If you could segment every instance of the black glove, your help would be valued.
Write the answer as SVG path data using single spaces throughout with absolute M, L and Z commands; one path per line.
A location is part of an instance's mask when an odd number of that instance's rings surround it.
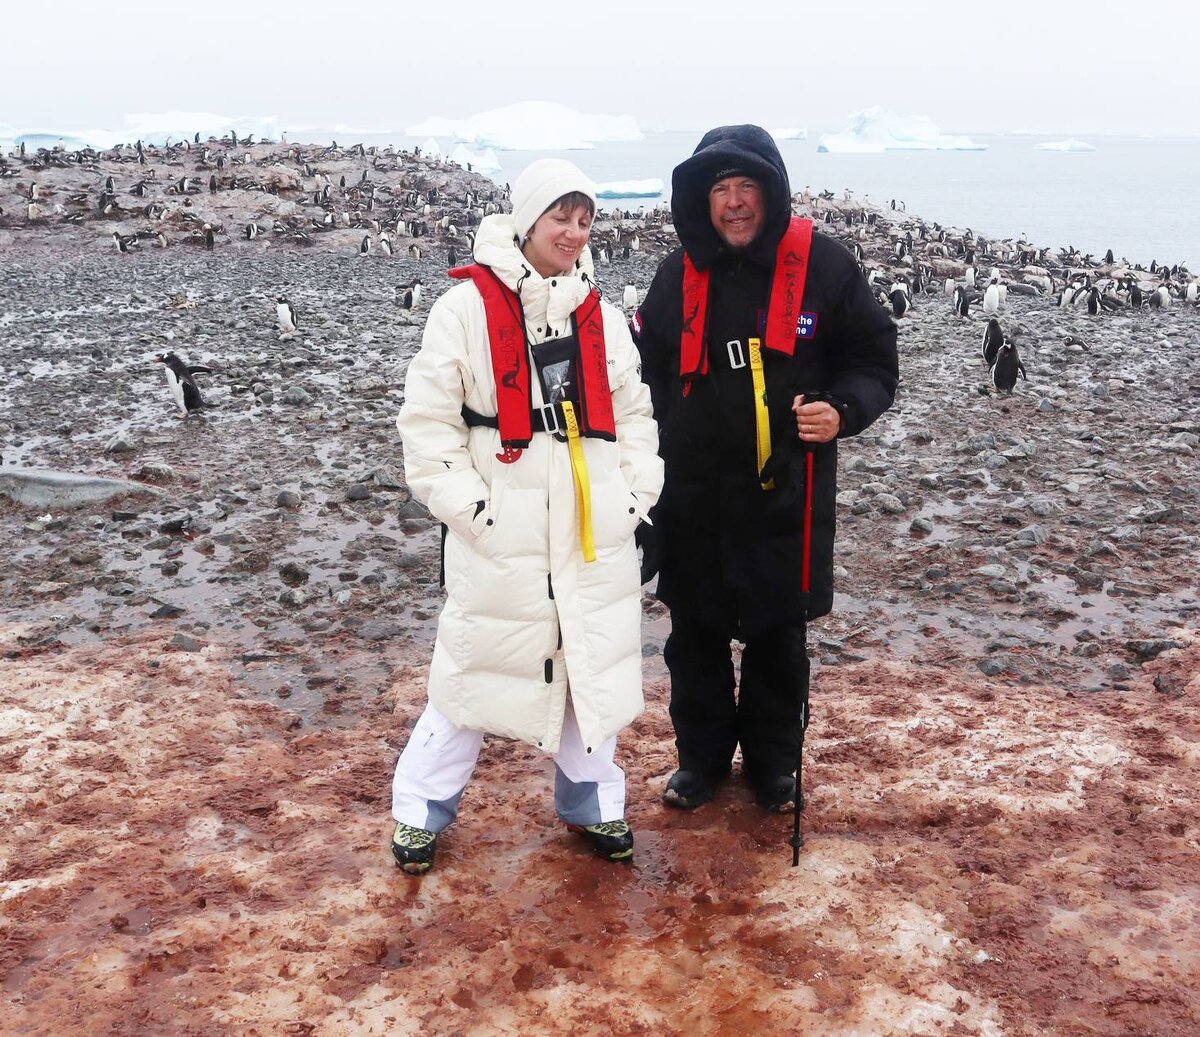
M 640 583 L 645 584 L 655 577 L 659 570 L 662 542 L 661 534 L 657 527 L 643 521 L 635 529 L 635 543 L 641 551 L 640 574 Z

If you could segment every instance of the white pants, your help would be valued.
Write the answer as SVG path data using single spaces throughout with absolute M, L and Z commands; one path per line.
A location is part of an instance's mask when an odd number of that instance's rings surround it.
M 455 819 L 460 798 L 474 770 L 483 739 L 483 732 L 457 727 L 431 704 L 427 704 L 398 760 L 393 779 L 392 813 L 394 820 L 438 833 Z M 610 737 L 587 754 L 581 737 L 570 698 L 568 697 L 559 748 L 555 755 L 555 806 L 557 815 L 569 824 L 588 825 L 623 819 L 625 804 L 625 772 L 613 762 L 617 738 Z

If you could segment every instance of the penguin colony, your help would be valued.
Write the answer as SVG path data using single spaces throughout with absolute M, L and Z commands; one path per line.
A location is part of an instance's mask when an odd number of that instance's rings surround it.
M 452 188 L 452 172 L 461 168 L 442 157 L 387 147 L 297 145 L 229 136 L 202 141 L 197 133 L 193 139 L 157 146 L 138 141 L 108 149 L 41 148 L 27 152 L 22 145 L 0 160 L 0 180 L 16 179 L 27 223 L 54 220 L 82 226 L 101 220 L 117 251 L 126 254 L 147 242 L 159 247 L 180 244 L 212 250 L 236 237 L 259 244 L 312 245 L 319 235 L 354 231 L 354 252 L 363 257 L 393 258 L 407 252 L 415 261 L 437 250 L 469 262 L 475 227 L 484 215 L 507 209 L 507 191 L 475 173 L 466 188 Z M 237 191 L 244 206 L 247 192 L 263 196 L 254 217 L 231 230 L 223 217 L 222 195 Z M 84 186 L 68 191 L 45 190 L 37 174 L 52 168 L 75 170 Z M 637 228 L 619 229 L 606 247 L 635 252 L 641 247 Z M 336 175 L 330 167 L 351 162 L 362 165 L 357 176 Z M 648 225 L 667 223 L 669 213 L 662 206 Z M 280 201 L 288 202 L 289 216 L 276 216 Z M 0 225 L 16 222 L 0 208 Z M 102 172 L 116 162 L 122 173 Z
M 946 307 L 947 319 L 962 323 L 981 317 L 987 321 L 983 336 L 983 356 L 992 386 L 1001 394 L 1010 394 L 1026 373 L 1019 355 L 1016 332 L 1005 332 L 1001 321 L 1011 295 L 1053 298 L 1056 305 L 1101 319 L 1107 313 L 1160 310 L 1177 304 L 1200 306 L 1200 281 L 1182 264 L 1168 266 L 1153 260 L 1147 267 L 1114 257 L 1111 250 L 1099 261 L 1072 248 L 1038 248 L 1024 239 L 992 240 L 906 215 L 903 203 L 893 200 L 888 210 L 878 210 L 856 203 L 848 189 L 839 201 L 831 191 L 814 195 L 807 189 L 793 198 L 793 209 L 817 220 L 823 232 L 841 240 L 857 261 L 880 304 L 899 322 L 919 301 Z
M 15 194 L 29 209 L 0 209 L 0 225 L 71 223 L 85 232 L 92 224 L 120 255 L 181 245 L 213 250 L 240 244 L 254 249 L 313 246 L 325 234 L 337 247 L 368 261 L 406 262 L 441 256 L 447 267 L 470 261 L 475 226 L 485 214 L 508 209 L 507 190 L 438 157 L 388 148 L 276 144 L 231 136 L 203 141 L 195 139 L 156 147 L 138 141 L 106 150 L 20 149 L 0 158 L 0 202 Z M 1183 265 L 1139 264 L 1107 254 L 1100 260 L 1069 247 L 1055 251 L 1019 240 L 993 240 L 908 215 L 902 200 L 876 209 L 846 190 L 838 199 L 831 190 L 815 195 L 807 188 L 793 197 L 793 211 L 812 218 L 851 252 L 884 307 L 898 322 L 920 305 L 947 305 L 947 321 L 987 320 L 983 357 L 995 390 L 1008 394 L 1025 375 L 1013 334 L 1002 328 L 1008 295 L 1051 296 L 1059 306 L 1103 320 L 1105 313 L 1160 310 L 1175 305 L 1200 306 L 1200 284 Z M 653 260 L 678 245 L 667 205 L 599 213 L 590 244 L 598 267 L 641 252 Z M 279 295 L 275 311 L 281 340 L 299 333 L 295 306 Z M 421 278 L 411 276 L 396 286 L 398 308 L 420 310 Z M 56 168 L 74 172 L 83 186 L 61 187 L 63 176 L 38 176 Z M 620 301 L 627 312 L 637 307 L 638 288 L 628 283 Z M 222 215 L 237 206 L 243 210 L 231 234 Z M 359 165 L 351 175 L 337 173 L 334 166 Z M 239 206 L 221 204 L 235 191 Z M 286 216 L 274 215 L 286 200 Z

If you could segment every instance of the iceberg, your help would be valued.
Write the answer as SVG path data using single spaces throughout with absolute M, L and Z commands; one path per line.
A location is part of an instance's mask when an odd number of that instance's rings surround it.
M 493 150 L 489 148 L 481 153 L 475 152 L 460 144 L 450 156 L 450 160 L 465 169 L 469 166 L 473 171 L 485 174 L 500 173 L 502 168 Z
M 816 151 L 828 153 L 879 153 L 892 150 L 986 150 L 986 145 L 975 144 L 969 137 L 946 135 L 926 116 L 899 116 L 877 105 L 852 114 L 848 128 L 840 133 L 821 135 Z
M 1035 145 L 1035 150 L 1059 152 L 1092 152 L 1096 150 L 1094 146 L 1075 138 L 1068 138 L 1064 140 L 1044 142 Z
M 160 113 L 131 113 L 124 116 L 124 128 L 117 130 L 88 130 L 77 134 L 98 147 L 111 147 L 114 143 L 129 142 L 141 139 L 147 143 L 161 144 L 167 141 L 191 140 L 198 132 L 202 141 L 209 137 L 227 136 L 234 131 L 241 138 L 252 135 L 257 142 L 266 139 L 278 141 L 283 132 L 274 116 L 254 116 L 232 117 L 204 112 L 190 112 L 174 110 Z
M 652 198 L 661 196 L 664 184 L 662 178 L 651 178 L 641 180 L 619 181 L 596 184 L 596 192 L 597 198 L 609 199 L 614 198 Z
M 616 116 L 580 113 L 558 103 L 531 100 L 484 112 L 460 120 L 432 117 L 406 130 L 408 136 L 449 137 L 468 144 L 502 150 L 545 151 L 591 149 L 596 142 L 639 141 L 644 137 L 632 115 Z
M 787 128 L 776 128 L 768 130 L 772 138 L 777 141 L 786 140 L 795 140 L 802 141 L 807 140 L 808 134 L 806 128 L 798 128 L 791 127 Z
M 440 157 L 442 153 L 439 144 L 433 137 L 428 137 L 420 147 L 421 153 L 429 158 Z
M 217 114 L 200 112 L 169 111 L 160 113 L 133 113 L 124 115 L 124 127 L 116 129 L 94 128 L 54 132 L 12 133 L 12 139 L 18 142 L 24 138 L 28 143 L 36 138 L 39 146 L 51 147 L 61 138 L 69 148 L 91 147 L 100 150 L 142 139 L 146 144 L 162 145 L 168 140 L 175 142 L 192 139 L 198 132 L 201 138 L 228 136 L 231 131 L 236 131 L 240 139 L 252 135 L 257 142 L 265 139 L 279 141 L 283 132 L 274 116 L 229 117 Z M 48 139 L 54 143 L 44 143 Z

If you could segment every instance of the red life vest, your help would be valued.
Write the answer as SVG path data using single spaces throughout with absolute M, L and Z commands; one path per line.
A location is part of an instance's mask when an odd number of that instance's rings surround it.
M 447 271 L 452 278 L 472 280 L 483 299 L 496 392 L 498 428 L 502 445 L 511 448 L 525 448 L 532 439 L 530 370 L 523 315 L 518 296 L 487 266 L 472 264 Z M 581 434 L 612 441 L 616 438 L 614 416 L 608 378 L 602 316 L 599 294 L 593 289 L 573 314 L 579 349 L 576 359 L 576 370 L 579 387 L 578 415 Z
M 813 227 L 812 221 L 793 216 L 778 245 L 768 307 L 764 347 L 791 357 L 793 353 L 806 280 Z M 685 251 L 682 295 L 684 315 L 680 354 L 680 375 L 686 384 L 690 379 L 708 374 L 708 352 L 705 337 L 710 270 L 697 270 Z

